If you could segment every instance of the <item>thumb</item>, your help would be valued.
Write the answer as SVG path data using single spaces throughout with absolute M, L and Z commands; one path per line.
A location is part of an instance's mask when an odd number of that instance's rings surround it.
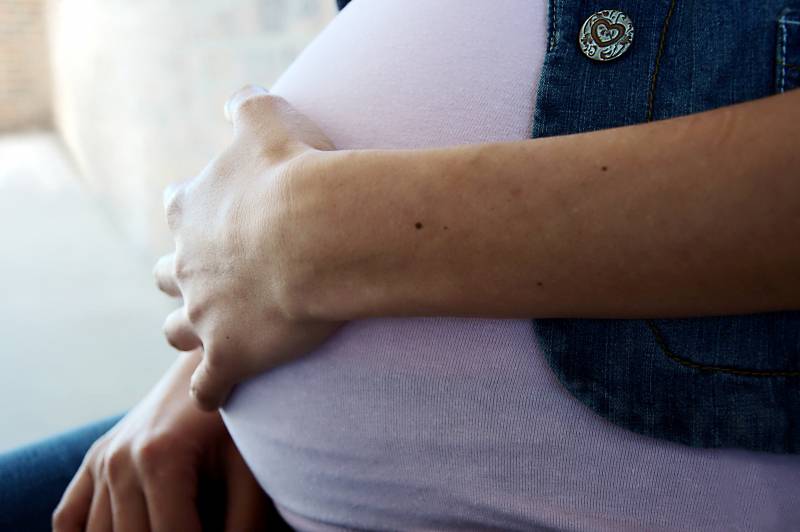
M 202 410 L 211 411 L 220 408 L 225 401 L 235 383 L 234 379 L 224 375 L 222 371 L 218 370 L 218 366 L 211 367 L 209 364 L 209 358 L 207 352 L 192 375 L 190 387 L 190 394 L 198 405 Z
M 232 122 L 235 134 L 246 132 L 260 140 L 268 150 L 282 151 L 288 146 L 299 144 L 320 150 L 334 150 L 334 145 L 324 132 L 311 120 L 296 109 L 282 97 L 270 93 L 262 87 L 255 85 L 248 85 L 233 94 L 225 105 L 226 118 Z

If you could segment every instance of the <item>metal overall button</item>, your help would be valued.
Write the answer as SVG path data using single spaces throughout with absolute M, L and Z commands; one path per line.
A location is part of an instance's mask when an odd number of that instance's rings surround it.
M 611 61 L 623 55 L 633 43 L 634 30 L 631 20 L 625 13 L 615 10 L 603 10 L 593 14 L 584 22 L 579 35 L 579 44 L 584 54 L 591 59 L 598 61 Z

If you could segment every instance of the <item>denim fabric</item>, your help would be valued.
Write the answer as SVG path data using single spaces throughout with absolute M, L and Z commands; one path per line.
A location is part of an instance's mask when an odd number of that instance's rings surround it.
M 111 428 L 120 418 L 113 418 L 96 423 L 15 451 L 0 454 L 0 531 L 46 532 L 51 530 L 51 516 L 67 486 L 82 462 L 84 456 L 94 441 Z
M 551 0 L 549 47 L 540 83 L 532 137 L 543 137 L 576 133 L 675 117 L 763 97 L 795 87 L 800 77 L 800 6 L 796 0 L 762 0 L 755 2 L 720 0 L 616 0 L 610 3 L 591 0 Z M 783 312 L 742 316 L 653 320 L 535 320 L 534 327 L 552 367 L 565 386 L 588 406 L 611 421 L 639 433 L 699 447 L 733 447 L 779 453 L 800 453 L 800 312 Z M 626 54 L 614 62 L 600 63 L 584 58 L 577 45 L 577 35 L 584 20 L 595 11 L 612 8 L 622 10 L 634 21 L 635 40 Z
M 79 468 L 86 453 L 94 442 L 114 426 L 122 417 L 112 417 L 13 451 L 0 454 L 0 531 L 46 532 L 51 530 L 51 517 L 69 483 Z M 224 484 L 217 478 L 201 476 L 197 505 L 204 530 L 214 531 L 224 529 L 226 496 Z M 271 504 L 268 510 L 266 530 L 278 532 L 291 530 Z
M 783 92 L 800 86 L 800 7 L 789 7 L 784 10 L 779 18 L 776 69 L 776 92 Z
M 538 92 L 532 138 L 578 133 L 686 115 L 780 93 L 800 86 L 800 1 L 796 0 L 613 0 L 549 0 L 549 44 Z M 757 315 L 655 320 L 534 320 L 533 325 L 549 362 L 563 384 L 581 401 L 612 422 L 642 434 L 698 447 L 731 447 L 779 453 L 800 453 L 800 312 L 783 312 Z M 576 40 L 584 20 L 601 9 L 620 9 L 632 19 L 636 35 L 632 46 L 618 61 L 599 63 L 582 56 Z M 341 9 L 349 0 L 336 0 Z

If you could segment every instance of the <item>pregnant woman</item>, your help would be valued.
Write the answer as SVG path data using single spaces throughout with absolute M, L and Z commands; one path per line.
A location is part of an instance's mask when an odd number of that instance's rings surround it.
M 169 530 L 200 526 L 193 506 L 199 466 L 209 447 L 223 447 L 230 530 L 249 529 L 264 515 L 256 479 L 288 524 L 299 530 L 790 530 L 800 522 L 800 406 L 800 322 L 792 309 L 800 308 L 798 129 L 799 92 L 784 95 L 797 79 L 759 52 L 800 53 L 800 39 L 780 2 L 734 10 L 728 3 L 618 2 L 615 7 L 583 2 L 512 0 L 498 2 L 354 1 L 312 43 L 271 89 L 272 96 L 252 87 L 239 92 L 226 106 L 237 134 L 232 146 L 194 180 L 168 190 L 167 213 L 178 249 L 156 267 L 160 287 L 185 302 L 164 326 L 171 342 L 186 353 L 151 396 L 94 445 L 58 507 L 56 530 Z M 755 38 L 734 64 L 726 53 L 706 54 L 700 23 L 721 35 L 734 28 Z M 188 389 L 207 410 L 218 408 L 237 449 L 230 445 L 216 413 L 201 414 L 188 404 Z M 722 107 L 699 116 L 654 121 Z

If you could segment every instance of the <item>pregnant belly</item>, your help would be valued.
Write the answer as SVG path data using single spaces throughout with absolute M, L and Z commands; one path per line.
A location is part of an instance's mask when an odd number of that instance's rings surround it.
M 260 483 L 288 515 L 358 529 L 532 529 L 542 527 L 596 530 L 665 529 L 681 515 L 680 529 L 703 529 L 725 517 L 732 527 L 774 514 L 775 507 L 800 508 L 799 490 L 800 463 L 769 456 L 690 449 L 646 439 L 609 425 L 566 393 L 540 356 L 530 321 L 436 318 L 367 320 L 350 323 L 325 345 L 304 358 L 242 384 L 222 412 L 230 432 Z M 412 148 L 527 138 L 546 38 L 546 3 L 542 0 L 506 0 L 495 2 L 354 0 L 271 88 L 317 122 L 339 148 Z
M 428 318 L 424 319 L 377 319 L 351 323 L 310 356 L 239 386 L 223 412 L 228 427 L 262 485 L 282 507 L 324 521 L 376 527 L 415 516 L 425 522 L 442 517 L 442 496 L 455 481 L 469 491 L 476 489 L 475 480 L 492 468 L 492 479 L 508 478 L 509 487 L 491 486 L 499 498 L 503 490 L 514 498 L 511 472 L 522 464 L 508 454 L 507 441 L 533 445 L 542 436 L 526 419 L 541 407 L 530 391 L 538 378 L 550 377 L 532 351 L 531 327 L 527 321 Z M 354 0 L 299 57 L 270 90 L 281 95 L 320 125 L 338 148 L 409 148 L 521 139 L 529 137 L 534 97 L 544 53 L 546 6 L 544 1 L 464 2 L 460 0 L 387 2 Z M 446 515 L 470 515 L 475 497 L 463 497 L 459 508 L 447 507 Z
M 306 358 L 263 375 L 239 387 L 225 408 L 225 419 L 239 447 L 264 488 L 284 508 L 319 521 L 341 523 L 362 528 L 378 528 L 389 523 L 413 528 L 456 516 L 476 524 L 487 521 L 486 508 L 476 504 L 476 494 L 507 502 L 531 496 L 524 487 L 542 476 L 532 449 L 557 448 L 559 436 L 569 432 L 571 422 L 542 390 L 559 388 L 535 351 L 531 323 L 524 320 L 496 320 L 421 318 L 368 320 L 351 323 L 325 345 Z

